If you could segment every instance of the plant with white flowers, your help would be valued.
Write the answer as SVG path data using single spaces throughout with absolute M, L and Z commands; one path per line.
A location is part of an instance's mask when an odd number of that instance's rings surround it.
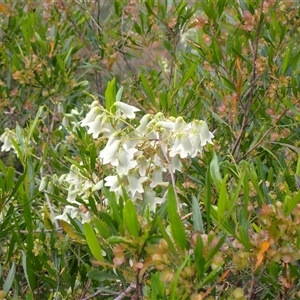
M 99 151 L 97 162 L 104 172 L 100 174 L 94 173 L 89 177 L 80 172 L 79 168 L 74 165 L 71 166 L 70 173 L 60 179 L 60 182 L 64 182 L 68 190 L 67 201 L 71 204 L 66 206 L 62 215 L 55 217 L 68 222 L 68 215 L 72 218 L 77 217 L 84 223 L 91 219 L 91 215 L 87 209 L 82 209 L 82 202 L 75 201 L 77 197 L 87 202 L 92 193 L 106 187 L 119 198 L 125 196 L 124 192 L 133 201 L 141 201 L 155 211 L 156 204 L 162 203 L 165 199 L 164 192 L 170 183 L 175 187 L 174 173 L 182 170 L 182 160 L 202 153 L 204 146 L 208 143 L 212 144 L 213 135 L 209 130 L 205 121 L 197 120 L 188 123 L 181 117 L 166 117 L 160 112 L 154 115 L 146 113 L 139 121 L 135 114 L 141 109 L 118 101 L 113 104 L 115 112 L 107 111 L 96 101 L 90 105 L 90 110 L 83 120 L 79 122 L 80 126 L 87 128 L 87 132 L 92 135 L 93 139 L 105 141 L 105 147 Z

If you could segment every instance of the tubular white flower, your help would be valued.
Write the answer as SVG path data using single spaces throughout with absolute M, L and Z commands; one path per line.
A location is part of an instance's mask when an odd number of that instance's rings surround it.
M 150 185 L 151 188 L 154 188 L 159 185 L 161 186 L 165 186 L 169 184 L 163 181 L 163 173 L 160 167 L 155 167 L 154 171 L 153 169 L 152 178 L 151 176 L 152 181 Z
M 208 143 L 213 144 L 212 139 L 214 136 L 209 130 L 209 129 L 205 121 L 199 120 L 194 120 L 192 123 L 192 127 L 193 129 L 198 131 L 200 136 L 201 144 L 202 147 L 206 145 L 206 143 Z
M 143 116 L 140 121 L 140 125 L 134 130 L 139 134 L 143 136 L 144 134 L 145 136 L 146 129 L 151 118 L 151 115 L 149 114 L 147 114 Z
M 14 148 L 14 147 L 11 142 L 11 139 L 14 138 L 15 138 L 15 132 L 7 128 L 5 128 L 5 130 L 3 134 L 1 135 L 0 140 L 3 144 L 1 148 L 1 151 L 7 151 L 7 152 Z
M 131 175 L 128 176 L 128 182 L 129 184 L 127 188 L 126 189 L 131 195 L 132 199 L 135 199 L 138 193 L 142 194 L 144 191 L 142 183 L 143 183 L 149 178 L 145 176 L 143 177 L 137 178 L 136 176 L 131 174 Z
M 177 170 L 180 172 L 182 171 L 182 164 L 179 158 L 179 155 L 175 155 L 174 157 L 171 157 L 170 161 L 173 173 L 174 172 Z
M 187 125 L 183 118 L 184 117 L 179 116 L 181 117 L 177 117 L 175 122 L 174 125 L 173 132 L 175 133 L 179 132 L 183 132 Z
M 62 215 L 56 216 L 55 219 L 62 220 L 69 223 L 70 221 L 68 216 L 69 214 L 71 218 L 75 218 L 77 216 L 78 212 L 78 208 L 77 208 L 73 206 L 67 205 L 64 210 Z
M 185 133 L 179 133 L 181 134 L 177 134 L 174 145 L 172 146 L 170 151 L 169 153 L 170 157 L 174 157 L 175 155 L 179 154 L 181 159 L 185 158 L 193 152 L 193 146 L 187 134 Z
M 141 110 L 133 106 L 126 104 L 122 102 L 115 102 L 114 104 L 121 112 L 123 117 L 130 119 L 134 119 L 135 117 L 135 112 L 137 112 Z
M 168 120 L 166 121 L 159 121 L 155 124 L 158 126 L 160 126 L 169 131 L 174 129 L 175 125 L 175 123 Z
M 148 204 L 150 206 L 150 210 L 153 211 L 157 210 L 156 209 L 156 205 L 158 204 L 161 204 L 164 200 L 163 198 L 157 197 L 155 191 L 153 190 L 148 189 L 144 192 L 144 196 L 143 199 L 147 205 Z
M 190 154 L 191 157 L 195 157 L 199 151 L 199 153 L 202 153 L 203 147 L 201 145 L 201 141 L 200 136 L 198 131 L 193 130 L 191 134 L 190 135 L 190 139 L 193 146 L 193 150 Z
M 145 176 L 147 168 L 149 167 L 149 165 L 144 155 L 139 155 L 136 160 L 137 162 L 137 168 L 140 176 Z
M 132 159 L 134 155 L 138 150 L 133 148 L 129 149 L 127 149 L 127 145 L 125 144 L 120 147 L 118 152 L 117 155 L 117 160 L 112 162 L 111 164 L 114 166 L 117 166 L 117 171 L 124 174 L 125 175 L 127 175 L 129 170 L 134 168 L 137 164 L 137 162 L 132 160 Z
M 88 134 L 92 134 L 92 135 L 94 139 L 98 137 L 100 133 L 107 130 L 108 129 L 103 128 L 102 124 L 103 116 L 104 115 L 98 115 L 93 121 L 87 124 L 88 128 L 89 126 L 88 133 Z
M 159 155 L 155 154 L 154 157 L 153 162 L 155 166 L 160 168 L 163 172 L 166 172 L 167 170 L 165 166 L 165 164 L 161 157 Z
M 68 215 L 73 219 L 77 217 L 79 215 L 81 219 L 81 222 L 84 223 L 88 222 L 91 220 L 91 216 L 90 212 L 83 213 L 79 208 L 73 206 L 67 205 L 64 210 L 63 214 L 55 217 L 55 219 L 60 220 L 70 223 L 70 221 Z
M 92 189 L 93 193 L 95 191 L 101 190 L 102 189 L 104 184 L 103 180 L 100 180 L 100 181 L 96 183 Z
M 68 192 L 67 201 L 71 203 L 75 203 L 76 202 L 76 198 L 81 191 L 81 189 L 76 189 L 74 184 L 71 184 L 69 187 Z
M 95 103 L 97 104 L 93 105 L 95 102 L 93 102 L 92 107 L 91 105 L 91 109 L 86 116 L 80 123 L 82 127 L 84 127 L 88 125 L 90 123 L 94 121 L 96 117 L 102 113 L 101 108 L 100 108 L 98 103 L 97 102 Z
M 122 196 L 123 194 L 121 183 L 122 179 L 122 175 L 118 176 L 119 175 L 116 175 L 112 176 L 108 176 L 103 179 L 107 182 L 103 185 L 110 187 L 110 191 L 112 192 L 116 192 L 118 195 Z
M 119 140 L 114 140 L 110 146 L 108 142 L 106 146 L 102 151 L 101 149 L 99 156 L 101 160 L 102 158 L 102 162 L 104 165 L 110 163 L 113 165 L 117 165 L 118 162 L 117 155 L 121 141 Z

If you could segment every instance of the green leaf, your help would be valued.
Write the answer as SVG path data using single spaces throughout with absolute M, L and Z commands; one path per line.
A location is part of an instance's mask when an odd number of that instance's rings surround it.
M 43 223 L 46 229 L 49 230 L 53 229 L 53 226 L 51 217 L 49 213 L 48 212 L 47 206 L 45 204 L 44 206 L 44 212 Z
M 27 158 L 27 171 L 28 189 L 28 196 L 31 201 L 34 197 L 35 191 L 35 181 L 34 166 L 32 158 L 29 155 Z
M 123 86 L 121 86 L 116 95 L 116 102 L 120 102 L 122 97 L 124 87 L 123 89 Z
M 37 124 L 42 115 L 42 114 L 46 109 L 46 107 L 45 106 L 41 106 L 40 108 L 39 106 L 38 113 L 37 111 L 36 116 L 33 122 L 31 123 L 28 136 L 27 137 L 28 142 L 31 138 L 32 138 L 34 130 L 36 130 L 37 126 Z
M 199 231 L 200 233 L 204 233 L 204 229 L 203 224 L 202 215 L 201 213 L 199 204 L 195 196 L 192 196 L 192 207 L 193 219 L 194 229 L 195 231 Z
M 169 235 L 166 231 L 165 227 L 162 223 L 161 219 L 158 216 L 157 218 L 157 224 L 160 232 L 163 238 L 164 238 L 173 254 L 173 255 L 177 256 L 177 253 L 173 243 Z
M 177 245 L 182 250 L 186 249 L 187 241 L 185 230 L 182 222 L 177 212 L 177 206 L 175 194 L 173 187 L 171 184 L 168 190 L 167 205 L 169 220 L 171 228 L 171 233 L 174 240 Z
M 177 201 L 173 186 L 171 184 L 168 189 L 167 204 L 167 209 L 169 217 L 170 218 L 172 219 L 175 215 L 178 215 L 177 210 Z
M 14 176 L 15 178 L 15 169 L 12 167 L 8 167 L 5 175 L 5 191 L 10 192 L 13 187 L 14 187 L 15 183 Z
M 194 249 L 195 263 L 195 264 L 197 271 L 197 277 L 199 282 L 201 281 L 204 274 L 205 259 L 203 255 L 203 241 L 201 235 L 198 235 L 196 245 Z
M 99 261 L 104 261 L 104 259 L 102 253 L 102 252 L 98 238 L 97 238 L 93 228 L 90 223 L 84 223 L 83 226 L 83 228 L 87 243 L 94 257 Z
M 94 223 L 96 228 L 101 236 L 101 237 L 105 238 L 109 238 L 111 235 L 111 233 L 104 222 L 99 219 L 95 217 L 94 216 L 93 221 Z
M 125 204 L 125 206 L 123 210 L 123 219 L 125 228 L 126 228 L 131 235 L 135 238 L 137 238 L 139 235 L 140 228 L 137 216 L 136 209 L 132 201 L 131 200 L 127 200 Z
M 123 223 L 122 218 L 121 211 L 120 213 L 120 208 L 117 202 L 116 195 L 115 193 L 111 193 L 108 189 L 104 188 L 105 194 L 109 203 L 110 208 L 112 212 L 114 219 L 119 225 Z
M 8 274 L 3 285 L 3 292 L 4 290 L 7 294 L 8 293 L 12 286 L 13 282 L 15 278 L 16 270 L 16 266 L 14 262 L 13 262 L 9 272 L 8 273 Z
M 78 243 L 83 244 L 85 244 L 85 241 L 83 240 L 83 236 L 82 236 L 77 232 L 75 232 L 74 228 L 68 223 L 67 222 L 63 220 L 59 220 L 61 226 L 64 231 L 65 232 L 69 235 L 71 239 L 72 239 Z
M 192 64 L 191 66 L 185 74 L 178 86 L 173 93 L 172 97 L 176 95 L 178 92 L 186 83 L 193 75 L 195 72 L 195 70 L 197 66 L 197 64 Z
M 204 202 L 205 203 L 206 211 L 206 216 L 207 232 L 210 232 L 210 227 L 211 207 L 212 203 L 211 202 L 212 195 L 211 188 L 212 190 L 211 183 L 210 167 L 207 169 L 205 185 L 206 187 L 206 198 Z
M 142 74 L 141 73 L 140 77 L 144 91 L 151 102 L 154 103 L 155 99 L 154 95 L 153 94 L 152 89 L 146 79 L 144 75 Z
M 114 77 L 114 79 L 108 82 L 107 87 L 105 93 L 105 106 L 106 110 L 110 111 L 114 114 L 116 110 L 116 108 L 114 105 L 114 104 L 116 100 L 116 80 Z
M 24 275 L 29 286 L 31 290 L 34 290 L 35 286 L 34 285 L 35 281 L 34 272 L 33 274 L 34 266 L 32 265 L 32 261 L 30 260 L 30 256 L 28 255 L 22 250 L 22 266 L 24 271 Z M 30 254 L 28 252 L 28 248 L 26 253 Z
M 250 251 L 251 247 L 250 241 L 249 239 L 249 235 L 248 228 L 245 224 L 244 226 L 238 226 L 239 237 L 241 242 L 245 248 L 247 250 L 245 251 Z
M 114 244 L 126 244 L 131 247 L 136 248 L 137 248 L 137 247 L 136 243 L 132 240 L 122 237 L 118 236 L 112 236 L 107 239 L 107 242 L 113 245 Z
M 294 209 L 300 202 L 300 191 L 298 191 L 295 196 L 294 196 L 291 198 L 288 196 L 285 197 L 285 200 L 283 204 L 283 208 L 285 216 L 287 216 L 291 214 Z
M 285 56 L 281 66 L 281 73 L 284 75 L 286 73 L 287 69 L 289 66 L 291 58 L 290 59 L 291 55 L 291 48 L 288 48 L 285 54 Z
M 296 171 L 296 176 L 297 174 L 300 178 L 300 150 L 298 153 L 298 157 Z
M 216 154 L 214 150 L 213 151 L 213 155 L 212 159 L 210 163 L 210 173 L 215 184 L 218 188 L 219 189 L 220 189 L 220 185 L 222 181 L 222 177 L 220 172 L 218 159 Z
M 178 300 L 178 298 L 176 294 L 176 290 L 178 286 L 178 282 L 180 274 L 187 263 L 190 257 L 191 256 L 187 256 L 180 266 L 179 267 L 172 281 L 171 286 L 169 299 L 172 300 Z

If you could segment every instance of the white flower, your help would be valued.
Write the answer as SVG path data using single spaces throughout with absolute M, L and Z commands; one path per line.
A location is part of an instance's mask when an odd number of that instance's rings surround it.
M 100 133 L 107 131 L 109 129 L 107 129 L 102 126 L 103 122 L 103 115 L 98 115 L 93 121 L 87 124 L 88 128 L 89 126 L 88 133 L 88 134 L 92 134 L 94 139 L 98 137 Z
M 121 112 L 124 117 L 130 119 L 134 119 L 135 117 L 135 112 L 139 111 L 141 110 L 133 106 L 126 104 L 122 102 L 115 102 L 114 104 Z
M 151 115 L 149 114 L 147 114 L 143 116 L 140 121 L 140 125 L 136 128 L 136 132 L 141 135 L 144 135 L 146 131 L 146 129 L 151 118 Z
M 113 176 L 107 176 L 104 180 L 107 182 L 103 185 L 110 187 L 110 191 L 112 192 L 116 192 L 119 196 L 123 195 L 122 187 L 121 182 L 122 184 L 122 175 L 118 176 L 119 175 L 115 175 Z
M 195 130 L 193 130 L 191 134 L 190 132 L 190 139 L 193 146 L 193 150 L 190 154 L 191 157 L 195 157 L 199 151 L 199 153 L 202 153 L 203 147 L 201 145 L 201 140 L 199 132 Z
M 137 164 L 137 163 L 134 159 L 134 162 L 132 159 L 134 155 L 138 150 L 133 148 L 129 149 L 127 149 L 127 145 L 125 144 L 120 147 L 117 155 L 117 159 L 114 165 L 112 162 L 113 167 L 114 166 L 117 166 L 117 171 L 124 174 L 125 175 L 127 175 L 129 170 L 134 168 Z
M 100 151 L 99 157 L 102 159 L 102 163 L 105 164 L 112 163 L 110 164 L 117 165 L 118 163 L 117 155 L 121 141 L 120 140 L 116 140 L 112 141 L 112 143 L 108 142 L 111 140 L 109 140 L 104 149 Z
M 127 191 L 131 193 L 131 195 L 132 199 L 137 198 L 137 193 L 138 193 L 142 194 L 144 191 L 142 184 L 144 182 L 148 179 L 146 176 L 138 178 L 134 175 L 129 175 L 128 178 L 128 182 L 129 184 L 127 188 Z
M 151 211 L 155 211 L 156 207 L 157 204 L 161 204 L 164 200 L 163 198 L 157 197 L 155 191 L 149 189 L 144 192 L 144 196 L 143 198 L 146 204 L 150 206 Z
M 67 201 L 71 203 L 76 203 L 76 198 L 81 191 L 81 189 L 76 189 L 74 184 L 71 184 L 69 187 L 68 192 Z
M 11 129 L 6 128 L 3 134 L 1 135 L 0 140 L 3 144 L 1 148 L 1 151 L 11 151 L 9 150 L 14 149 L 14 147 L 11 142 L 11 139 L 16 137 L 14 131 L 10 130 Z
M 150 185 L 151 188 L 154 188 L 159 185 L 162 186 L 167 186 L 168 184 L 168 183 L 163 181 L 163 173 L 161 168 L 159 167 L 155 167 L 152 174 L 152 181 Z
M 153 161 L 154 165 L 158 167 L 164 172 L 168 171 L 167 170 L 165 166 L 164 162 L 158 154 L 155 154 L 154 157 Z
M 156 124 L 156 126 L 162 127 L 167 130 L 169 131 L 174 129 L 175 125 L 175 123 L 168 120 L 166 121 L 158 121 Z
M 64 210 L 62 215 L 56 216 L 55 219 L 62 220 L 64 220 L 66 222 L 70 222 L 69 219 L 68 215 L 70 215 L 71 218 L 75 218 L 77 216 L 78 212 L 78 208 L 75 207 L 70 205 L 67 205 Z
M 103 187 L 103 180 L 100 180 L 100 181 L 96 183 L 92 189 L 93 193 L 95 191 L 101 190 Z
M 174 172 L 175 172 L 177 169 L 180 173 L 182 169 L 182 164 L 180 160 L 178 155 L 173 156 L 175 157 L 171 157 L 170 161 L 173 173 Z
M 72 184 L 76 187 L 74 189 L 82 188 L 81 187 L 83 177 L 80 174 L 80 170 L 74 165 L 72 165 L 70 169 L 70 171 L 64 179 L 67 183 Z
M 90 123 L 94 121 L 96 117 L 102 113 L 101 108 L 99 106 L 98 101 L 97 103 L 96 101 L 92 103 L 91 108 L 91 109 L 86 116 L 81 122 L 81 126 L 83 127 L 87 126 Z
M 175 121 L 173 131 L 174 133 L 179 132 L 183 132 L 185 129 L 187 125 L 183 118 L 184 117 L 177 117 Z
M 77 217 L 79 215 L 83 224 L 90 221 L 91 219 L 91 215 L 89 211 L 85 212 L 83 212 L 77 207 L 67 205 L 64 210 L 63 214 L 55 217 L 55 219 L 64 221 L 70 223 L 70 221 L 68 215 L 73 219 Z
M 209 130 L 209 129 L 205 121 L 200 120 L 194 120 L 192 123 L 192 128 L 195 130 L 199 132 L 201 142 L 201 146 L 205 146 L 207 142 L 208 143 L 213 144 L 212 139 L 214 136 Z
M 139 172 L 140 177 L 141 176 L 145 176 L 147 168 L 149 167 L 149 165 L 144 155 L 140 155 L 136 158 L 137 164 L 137 168 Z
M 169 153 L 170 157 L 174 157 L 177 154 L 179 154 L 181 159 L 185 158 L 193 152 L 193 146 L 187 134 L 185 133 L 181 133 L 183 134 L 177 134 L 174 145 L 172 146 L 170 151 Z
M 45 190 L 47 186 L 49 180 L 48 177 L 44 176 L 46 177 L 42 177 L 39 187 L 39 189 L 38 189 L 40 192 Z

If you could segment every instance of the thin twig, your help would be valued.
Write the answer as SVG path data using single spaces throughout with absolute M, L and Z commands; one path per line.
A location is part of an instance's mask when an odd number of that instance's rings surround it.
M 103 291 L 99 290 L 98 291 L 84 298 L 81 298 L 81 300 L 86 300 L 91 299 L 95 297 L 100 294 L 101 294 L 101 292 Z
M 132 284 L 133 285 L 131 285 L 124 290 L 126 291 L 124 291 L 113 300 L 121 300 L 125 298 L 126 297 L 128 297 L 128 294 L 132 292 L 136 287 L 136 286 Z
M 256 39 L 254 43 L 252 45 L 250 42 L 250 48 L 252 48 L 253 57 L 252 64 L 252 75 L 250 83 L 250 87 L 246 94 L 248 94 L 249 98 L 244 107 L 244 112 L 242 124 L 240 132 L 234 144 L 232 149 L 232 153 L 233 155 L 238 152 L 239 147 L 243 137 L 245 133 L 245 130 L 248 124 L 248 119 L 250 110 L 253 103 L 253 100 L 255 88 L 255 83 L 257 79 L 256 67 L 255 63 L 257 59 L 258 53 L 258 46 L 260 33 L 263 21 L 261 19 L 260 22 L 257 28 L 256 33 Z M 260 10 L 262 14 L 264 0 L 261 3 L 261 4 Z M 242 105 L 245 103 L 241 103 Z
M 266 136 L 270 133 L 285 114 L 289 109 L 287 107 L 280 115 L 275 122 L 272 127 L 267 130 L 256 144 L 245 153 L 241 158 L 237 159 L 237 162 L 239 162 L 262 143 Z M 294 104 L 294 105 L 298 104 L 300 101 L 300 99 Z

